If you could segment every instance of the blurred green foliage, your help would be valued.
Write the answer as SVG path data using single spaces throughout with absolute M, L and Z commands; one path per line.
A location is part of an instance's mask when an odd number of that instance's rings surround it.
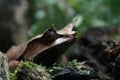
M 40 33 L 41 33 L 52 24 L 54 24 L 57 29 L 59 29 L 63 27 L 67 24 L 73 20 L 73 18 L 79 15 L 80 19 L 80 24 L 78 26 L 78 36 L 80 36 L 84 31 L 90 27 L 103 26 L 119 26 L 120 24 L 120 4 L 120 0 L 28 0 L 30 5 L 30 8 L 28 14 L 29 25 L 30 27 L 29 36 L 32 37 Z

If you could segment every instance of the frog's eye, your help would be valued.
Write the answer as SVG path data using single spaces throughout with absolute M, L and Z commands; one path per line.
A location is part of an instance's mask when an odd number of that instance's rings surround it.
M 58 35 L 54 27 L 50 27 L 47 31 L 45 31 L 42 37 L 43 41 L 43 43 L 49 43 L 54 41 L 59 37 L 59 33 Z

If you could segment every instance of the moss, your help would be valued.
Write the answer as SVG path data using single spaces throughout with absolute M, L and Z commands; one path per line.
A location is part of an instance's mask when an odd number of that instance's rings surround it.
M 32 62 L 21 62 L 21 64 L 19 64 L 19 65 L 15 71 L 13 72 L 15 73 L 10 73 L 10 79 L 13 80 L 47 80 L 45 79 L 50 80 L 51 80 L 50 76 L 46 71 L 45 67 L 44 67 L 40 65 L 38 65 Z
M 10 80 L 16 80 L 17 78 L 15 73 L 10 72 L 9 74 Z

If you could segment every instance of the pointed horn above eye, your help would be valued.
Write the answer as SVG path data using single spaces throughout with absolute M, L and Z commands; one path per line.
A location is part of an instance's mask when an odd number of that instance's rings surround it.
M 70 35 L 71 34 L 72 35 L 76 33 L 76 31 L 73 31 L 74 27 L 75 27 L 75 23 L 73 22 L 71 23 L 69 23 L 69 24 L 65 26 L 66 27 L 58 31 L 59 34 L 66 34 Z

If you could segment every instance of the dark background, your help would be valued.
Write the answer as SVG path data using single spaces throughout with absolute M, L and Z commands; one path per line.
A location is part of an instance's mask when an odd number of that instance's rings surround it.
M 51 26 L 51 24 L 54 24 L 57 29 L 60 29 L 70 22 L 75 18 L 78 18 L 79 20 L 79 21 L 76 26 L 77 26 L 77 36 L 80 37 L 83 33 L 85 31 L 89 28 L 92 27 L 101 27 L 105 26 L 112 27 L 119 27 L 120 23 L 120 0 L 0 0 L 0 51 L 6 52 L 10 47 L 10 46 L 22 43 L 26 41 L 36 35 L 39 34 L 43 33 L 43 31 L 47 28 Z

